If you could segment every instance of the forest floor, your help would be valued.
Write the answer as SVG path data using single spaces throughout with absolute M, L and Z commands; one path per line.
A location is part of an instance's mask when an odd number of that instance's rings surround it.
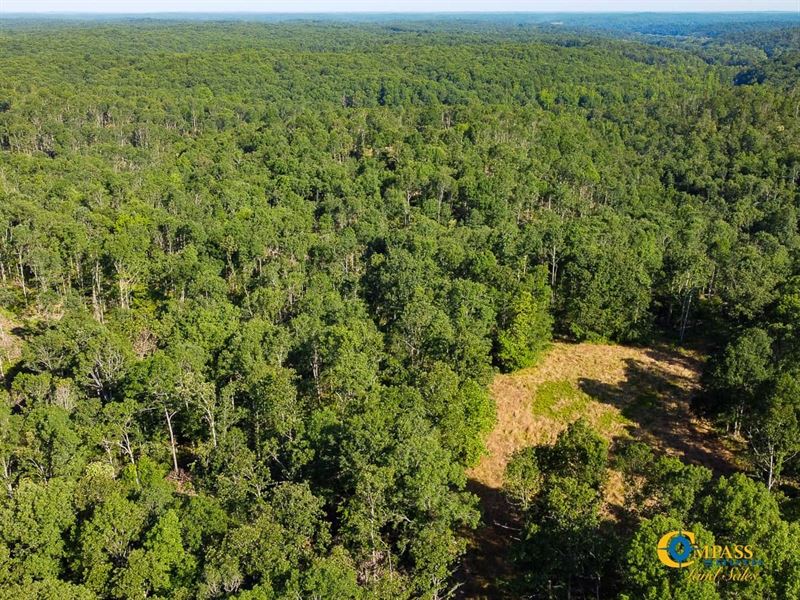
M 633 347 L 616 345 L 555 343 L 543 360 L 535 367 L 495 377 L 491 389 L 497 408 L 497 422 L 487 441 L 487 453 L 475 468 L 469 471 L 469 489 L 480 498 L 484 524 L 473 534 L 463 568 L 460 597 L 474 599 L 512 598 L 501 584 L 513 576 L 508 551 L 520 529 L 518 517 L 501 492 L 505 467 L 515 451 L 526 446 L 552 443 L 567 425 L 583 415 L 608 440 L 621 436 L 632 436 L 647 443 L 657 451 L 676 456 L 689 463 L 706 466 L 719 475 L 735 471 L 734 454 L 708 422 L 694 415 L 690 408 L 690 400 L 699 388 L 703 358 L 697 353 L 665 347 Z M 609 514 L 624 502 L 624 491 L 620 473 L 610 472 L 606 489 L 606 503 Z
M 22 340 L 16 333 L 19 325 L 0 309 L 0 381 L 4 380 L 5 374 L 10 366 L 14 364 L 20 358 L 22 346 Z

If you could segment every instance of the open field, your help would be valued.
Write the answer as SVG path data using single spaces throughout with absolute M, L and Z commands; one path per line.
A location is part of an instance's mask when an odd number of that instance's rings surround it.
M 491 389 L 497 406 L 497 425 L 487 440 L 488 453 L 470 473 L 471 478 L 491 488 L 500 488 L 506 464 L 513 452 L 525 446 L 553 442 L 562 429 L 580 416 L 586 417 L 596 429 L 609 438 L 629 433 L 642 439 L 658 449 L 677 456 L 690 463 L 701 464 L 722 473 L 730 470 L 731 453 L 713 433 L 709 424 L 691 414 L 687 402 L 698 389 L 702 359 L 692 353 L 667 349 L 640 348 L 612 345 L 557 343 L 538 366 L 511 374 L 497 375 Z
M 686 462 L 704 465 L 721 475 L 734 469 L 734 456 L 708 423 L 692 414 L 688 402 L 698 389 L 703 358 L 695 353 L 667 348 L 635 347 L 616 345 L 556 343 L 538 366 L 513 373 L 497 375 L 492 385 L 492 392 L 497 408 L 497 424 L 487 441 L 487 453 L 469 474 L 471 488 L 481 499 L 485 525 L 475 534 L 474 551 L 465 562 L 465 573 L 470 584 L 465 586 L 466 598 L 501 597 L 502 591 L 493 589 L 491 581 L 481 581 L 481 575 L 492 573 L 501 580 L 508 567 L 504 555 L 516 530 L 516 518 L 500 492 L 506 465 L 515 451 L 526 446 L 554 442 L 559 433 L 571 422 L 583 415 L 607 439 L 630 435 L 646 442 L 658 451 L 677 456 Z M 623 503 L 622 479 L 612 471 L 607 485 L 606 500 L 610 505 Z

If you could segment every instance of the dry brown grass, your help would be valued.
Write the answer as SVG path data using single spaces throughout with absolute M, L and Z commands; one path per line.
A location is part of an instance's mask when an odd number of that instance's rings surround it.
M 487 441 L 487 453 L 468 476 L 490 488 L 501 488 L 506 464 L 514 452 L 525 446 L 552 442 L 574 417 L 584 416 L 608 439 L 629 433 L 646 441 L 659 450 L 722 471 L 728 470 L 732 459 L 730 451 L 723 445 L 708 423 L 694 416 L 689 409 L 689 400 L 698 388 L 702 359 L 694 353 L 682 350 L 645 348 L 614 345 L 556 343 L 540 364 L 532 368 L 496 377 L 491 388 L 497 408 L 497 424 Z M 533 409 L 538 388 L 550 382 L 569 382 L 589 396 L 579 415 L 570 415 L 571 420 L 550 414 L 538 414 Z
M 677 456 L 688 462 L 705 465 L 719 473 L 730 472 L 734 464 L 732 453 L 726 448 L 708 423 L 694 415 L 688 405 L 698 387 L 703 357 L 691 352 L 666 348 L 643 348 L 613 345 L 556 343 L 538 366 L 511 374 L 495 376 L 491 389 L 497 408 L 497 424 L 487 441 L 487 453 L 469 473 L 471 490 L 479 496 L 485 525 L 473 533 L 461 576 L 464 586 L 459 591 L 459 598 L 496 599 L 512 597 L 500 582 L 513 578 L 513 565 L 507 555 L 512 539 L 520 529 L 519 517 L 501 493 L 506 464 L 516 450 L 533 444 L 551 443 L 570 422 L 582 416 L 609 440 L 622 435 L 632 435 L 648 443 L 658 451 Z M 602 513 L 612 519 L 625 501 L 625 483 L 621 473 L 610 469 L 604 486 L 605 506 Z
M 0 377 L 4 375 L 10 365 L 12 365 L 18 361 L 21 355 L 22 341 L 18 336 L 13 333 L 18 326 L 12 319 L 0 312 Z

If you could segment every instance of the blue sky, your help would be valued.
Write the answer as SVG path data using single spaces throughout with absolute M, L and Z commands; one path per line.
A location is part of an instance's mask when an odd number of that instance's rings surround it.
M 460 0 L 456 1 L 438 0 L 322 0 L 105 0 L 0 0 L 0 12 L 240 12 L 419 12 L 442 11 L 520 11 L 524 12 L 567 11 L 668 11 L 672 12 L 689 11 L 800 11 L 800 0 Z

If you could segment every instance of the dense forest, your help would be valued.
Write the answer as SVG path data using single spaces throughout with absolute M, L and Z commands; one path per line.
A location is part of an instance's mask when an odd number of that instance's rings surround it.
M 467 490 L 467 470 L 479 460 L 496 415 L 488 386 L 494 374 L 535 365 L 553 339 L 628 344 L 663 343 L 698 349 L 709 357 L 694 408 L 730 440 L 742 468 L 724 477 L 626 438 L 608 442 L 579 418 L 553 444 L 524 449 L 509 465 L 505 496 L 524 524 L 513 540 L 518 575 L 499 587 L 512 598 L 721 599 L 800 599 L 800 193 L 800 32 L 796 18 L 622 17 L 595 27 L 589 15 L 568 23 L 502 18 L 335 21 L 0 20 L 0 598 L 438 599 L 463 595 L 461 565 L 470 532 L 482 521 L 478 498 Z M 657 561 L 655 546 L 664 532 L 688 528 L 709 544 L 752 543 L 764 565 L 753 581 L 695 581 Z M 626 477 L 626 513 L 611 520 L 603 509 L 604 480 L 612 467 Z

